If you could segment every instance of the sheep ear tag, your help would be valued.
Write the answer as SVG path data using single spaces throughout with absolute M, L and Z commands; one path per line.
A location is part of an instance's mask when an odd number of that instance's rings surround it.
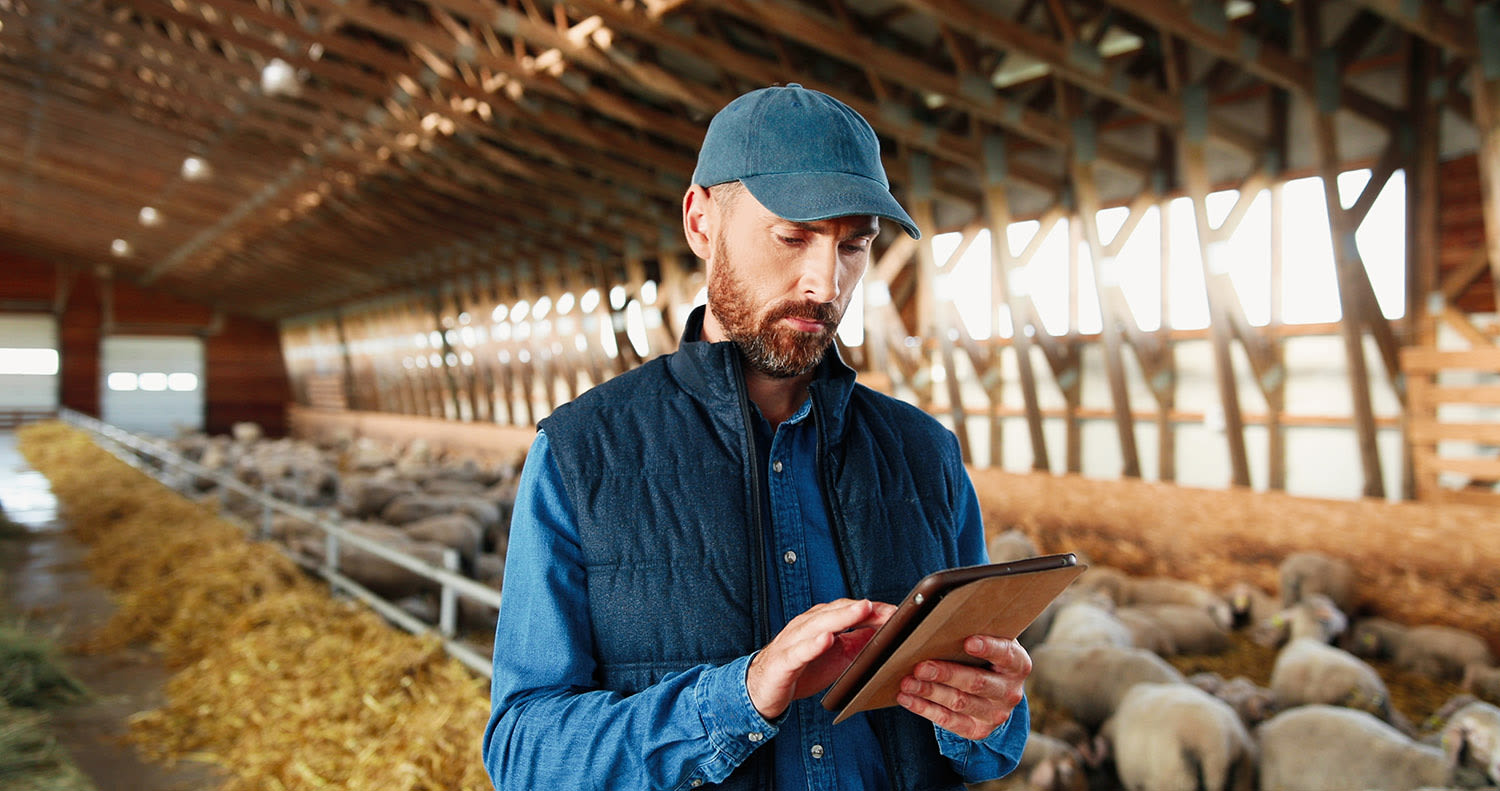
M 963 643 L 974 634 L 1014 639 L 1086 568 L 1070 553 L 1030 558 L 1009 563 L 951 569 L 930 575 L 918 584 L 823 697 L 822 706 L 838 713 L 835 724 L 860 711 L 895 706 L 901 682 L 920 661 L 935 660 L 981 665 L 983 661 L 965 652 Z

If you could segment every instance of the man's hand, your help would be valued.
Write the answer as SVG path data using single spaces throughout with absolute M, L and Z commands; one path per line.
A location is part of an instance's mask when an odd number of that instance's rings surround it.
M 945 661 L 926 661 L 919 664 L 912 674 L 903 679 L 897 701 L 905 708 L 960 736 L 973 740 L 985 739 L 998 727 L 1006 722 L 1023 697 L 1023 683 L 1033 667 L 1029 655 L 1017 641 L 975 634 L 965 642 L 965 652 L 988 662 L 988 668 L 974 667 Z
M 847 668 L 855 656 L 896 609 L 893 605 L 865 600 L 840 599 L 812 607 L 792 620 L 751 662 L 747 675 L 747 686 L 751 700 L 760 714 L 769 721 L 786 711 L 792 701 L 814 694 L 828 686 Z

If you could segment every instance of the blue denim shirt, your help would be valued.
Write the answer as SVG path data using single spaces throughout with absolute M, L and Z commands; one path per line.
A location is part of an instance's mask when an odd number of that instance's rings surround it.
M 502 604 L 495 638 L 492 713 L 484 737 L 484 763 L 497 789 L 574 788 L 622 789 L 689 788 L 722 781 L 755 750 L 773 744 L 777 789 L 884 789 L 882 761 L 870 729 L 859 716 L 835 728 L 815 696 L 799 701 L 777 722 L 766 722 L 751 704 L 744 680 L 751 655 L 720 666 L 698 665 L 631 696 L 593 688 L 593 651 L 577 527 L 544 432 L 539 433 L 527 458 L 513 514 Z M 772 436 L 768 424 L 760 422 L 762 461 L 770 506 L 771 603 L 775 629 L 813 604 L 846 595 L 814 469 L 816 438 L 808 419 L 810 401 Z M 1023 748 L 1030 721 L 1023 701 L 1006 724 L 982 742 L 969 741 L 934 726 L 940 750 L 967 780 L 989 779 L 1013 768 Z M 973 489 L 967 493 L 961 540 L 969 563 L 985 561 L 983 529 Z

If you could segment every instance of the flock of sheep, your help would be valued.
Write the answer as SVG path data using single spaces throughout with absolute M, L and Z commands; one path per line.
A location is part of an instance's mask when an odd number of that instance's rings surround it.
M 439 567 L 447 550 L 457 550 L 461 573 L 499 590 L 520 462 L 482 464 L 470 459 L 444 460 L 420 439 L 398 448 L 365 438 L 318 443 L 288 438 L 267 440 L 255 424 L 236 424 L 233 436 L 187 435 L 171 443 L 181 456 L 213 471 L 225 473 L 280 500 L 301 506 L 359 535 L 379 542 Z M 436 621 L 438 585 L 430 580 L 354 547 L 341 546 L 338 558 L 339 572 L 430 623 Z M 262 524 L 262 505 L 204 477 L 183 474 L 173 486 L 200 500 L 213 500 L 221 510 L 254 525 Z M 310 565 L 322 564 L 326 550 L 325 533 L 312 524 L 285 514 L 274 514 L 268 534 Z M 488 642 L 494 626 L 496 611 L 459 597 L 460 624 Z
M 1473 788 L 1500 786 L 1500 671 L 1483 638 L 1445 625 L 1404 626 L 1375 616 L 1349 621 L 1355 609 L 1355 574 L 1346 562 L 1314 553 L 1300 553 L 1284 558 L 1277 597 L 1244 583 L 1219 593 L 1181 579 L 1134 577 L 1096 563 L 1021 636 L 1035 663 L 1028 687 L 1042 732 L 1033 732 L 1018 770 L 1005 779 L 976 786 L 982 791 L 1006 789 L 1170 791 Z M 256 426 L 241 424 L 231 436 L 187 436 L 173 443 L 181 455 L 438 566 L 446 549 L 458 550 L 462 572 L 499 589 L 519 462 L 485 465 L 469 460 L 442 460 L 420 439 L 400 449 L 353 437 L 321 444 L 289 439 L 265 440 Z M 1382 677 L 1364 660 L 1374 658 L 1462 685 L 1466 693 L 1455 697 L 1423 729 L 1411 724 L 1394 708 Z M 431 622 L 436 617 L 433 583 L 376 557 L 347 548 L 340 551 L 341 572 Z M 1163 658 L 1179 654 L 1218 654 L 1233 648 L 1237 629 L 1263 645 L 1279 646 L 1268 687 L 1207 672 L 1186 677 Z M 258 525 L 262 507 L 204 477 L 182 476 L 178 488 Z M 321 562 L 326 544 L 318 528 L 287 516 L 274 517 L 269 534 L 309 561 Z M 1012 529 L 990 541 L 990 556 L 996 562 L 1039 554 L 1026 536 Z M 480 637 L 494 626 L 494 611 L 461 603 L 461 620 Z
M 1355 573 L 1347 562 L 1316 553 L 1296 553 L 1281 562 L 1279 598 L 1243 583 L 1221 593 L 1177 579 L 1134 577 L 1098 564 L 1090 569 L 1021 636 L 1035 663 L 1026 688 L 1046 725 L 1032 735 L 1019 769 L 1006 779 L 977 786 L 984 791 L 1007 789 L 1171 791 L 1276 790 L 1295 791 L 1494 787 L 1500 779 L 1500 671 L 1486 641 L 1476 634 L 1442 625 L 1407 627 L 1376 617 L 1348 620 L 1354 609 Z M 1366 659 L 1389 659 L 1396 667 L 1463 684 L 1463 690 L 1434 715 L 1435 728 L 1425 733 L 1395 710 L 1384 681 Z M 1227 679 L 1209 672 L 1186 677 L 1163 656 L 1220 653 L 1232 648 L 1236 628 L 1260 644 L 1279 647 L 1267 688 L 1242 677 Z M 1004 561 L 1038 553 L 1019 531 L 1008 531 L 990 541 L 991 560 Z

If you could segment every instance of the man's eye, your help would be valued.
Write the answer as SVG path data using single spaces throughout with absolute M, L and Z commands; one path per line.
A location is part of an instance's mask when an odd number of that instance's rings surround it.
M 842 249 L 844 253 L 852 255 L 862 253 L 868 250 L 868 245 L 861 243 L 843 244 L 841 249 Z
M 803 239 L 799 237 L 782 236 L 778 234 L 778 239 L 782 244 L 790 246 L 797 246 L 803 244 Z

